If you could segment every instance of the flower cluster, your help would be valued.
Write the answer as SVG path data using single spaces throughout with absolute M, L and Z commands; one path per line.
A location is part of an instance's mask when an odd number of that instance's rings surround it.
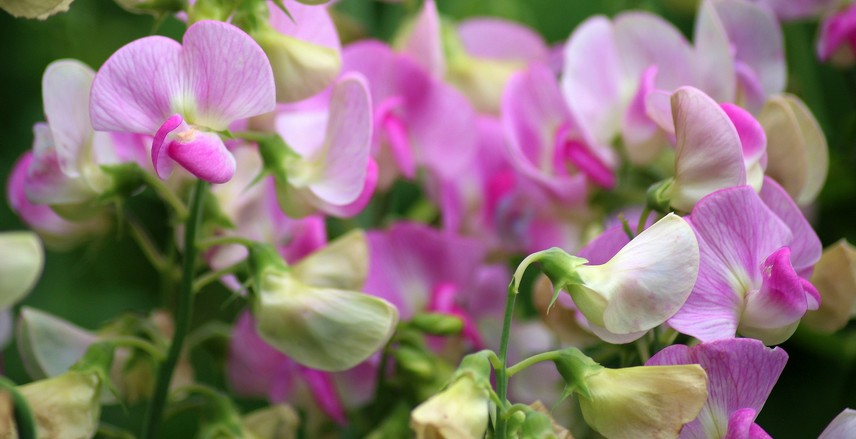
M 845 240 L 824 249 L 808 218 L 831 166 L 825 135 L 810 108 L 789 91 L 782 21 L 822 18 L 817 57 L 846 67 L 856 52 L 856 5 L 839 7 L 832 1 L 701 0 L 690 37 L 662 17 L 642 10 L 588 18 L 554 47 L 522 24 L 498 18 L 473 18 L 455 22 L 429 0 L 416 6 L 389 42 L 364 38 L 343 44 L 340 6 L 316 0 L 122 1 L 122 7 L 186 22 L 181 42 L 162 36 L 147 36 L 121 46 L 96 70 L 75 59 L 54 61 L 41 80 L 45 121 L 35 124 L 33 147 L 14 164 L 7 186 L 8 203 L 32 232 L 0 233 L 0 340 L 14 338 L 32 383 L 19 386 L 1 379 L 0 429 L 26 437 L 87 437 L 119 427 L 99 425 L 102 405 L 146 403 L 141 438 L 168 437 L 165 412 L 199 410 L 199 437 L 318 437 L 331 432 L 360 437 L 527 438 L 598 434 L 608 438 L 769 438 L 756 420 L 789 358 L 781 345 L 802 327 L 832 334 L 856 315 L 856 252 Z M 96 329 L 82 328 L 34 308 L 12 312 L 39 280 L 46 254 L 81 247 L 118 231 L 132 236 L 161 277 L 169 307 L 128 313 Z M 213 290 L 228 293 L 240 311 L 202 322 L 194 318 L 195 302 Z M 15 15 L 43 18 L 69 6 L 69 0 L 52 9 L 42 1 L 0 1 L 0 6 Z M 140 198 L 157 199 L 169 214 L 160 225 L 149 224 L 134 213 Z M 844 438 L 856 431 L 854 411 L 845 409 L 821 437 Z M 198 372 L 200 350 L 217 360 L 217 379 Z M 167 236 L 151 236 L 166 223 Z

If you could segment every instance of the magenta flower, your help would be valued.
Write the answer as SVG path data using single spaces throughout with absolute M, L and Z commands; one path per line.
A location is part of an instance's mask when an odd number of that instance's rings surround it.
M 701 91 L 692 87 L 683 87 L 671 94 L 671 114 L 655 113 L 655 118 L 666 130 L 674 133 L 676 138 L 675 175 L 667 194 L 673 207 L 688 212 L 703 197 L 720 189 L 748 184 L 760 191 L 763 179 L 763 171 L 766 164 L 766 136 L 760 124 L 751 114 L 737 106 L 729 104 L 718 104 L 710 97 Z M 659 98 L 659 94 L 653 94 L 648 96 Z M 659 109 L 665 106 L 657 105 Z
M 237 163 L 216 132 L 227 129 L 233 121 L 273 111 L 275 104 L 275 86 L 270 64 L 261 48 L 246 34 L 230 24 L 211 21 L 200 21 L 189 27 L 183 38 L 183 45 L 165 37 L 153 36 L 135 41 L 118 50 L 100 69 L 93 83 L 90 112 L 93 126 L 96 130 L 154 134 L 151 155 L 157 175 L 166 179 L 176 162 L 198 178 L 215 183 L 223 183 L 232 178 Z
M 528 70 L 518 73 L 511 78 L 503 96 L 502 119 L 506 130 L 511 161 L 523 176 L 547 190 L 556 200 L 566 204 L 579 203 L 587 197 L 589 185 L 608 189 L 614 187 L 616 178 L 613 169 L 615 160 L 610 149 L 597 142 L 585 124 L 579 122 L 572 110 L 562 98 L 557 82 L 547 67 L 533 64 Z
M 344 72 L 355 71 L 365 76 L 368 81 L 374 115 L 374 125 L 372 143 L 372 154 L 378 162 L 380 174 L 378 184 L 379 188 L 388 188 L 398 174 L 414 179 L 417 166 L 440 178 L 453 178 L 463 171 L 475 149 L 475 113 L 466 98 L 447 85 L 432 77 L 415 63 L 406 57 L 395 53 L 385 44 L 375 41 L 362 41 L 346 47 L 343 52 Z
M 820 36 L 817 45 L 817 49 L 818 55 L 821 61 L 827 61 L 836 58 L 843 60 L 851 60 L 856 53 L 856 3 L 855 3 L 842 10 L 824 19 L 821 27 Z M 852 65 L 852 61 L 847 63 Z
M 784 368 L 788 355 L 780 348 L 767 348 L 760 341 L 751 339 L 731 339 L 705 343 L 692 347 L 681 345 L 669 346 L 656 354 L 647 362 L 646 366 L 697 364 L 704 368 L 708 378 L 708 398 L 697 419 L 685 425 L 680 433 L 680 439 L 770 439 L 769 435 L 754 422 Z
M 479 349 L 483 344 L 476 326 L 476 319 L 481 311 L 488 314 L 501 315 L 501 310 L 497 307 L 472 306 L 474 302 L 482 298 L 475 292 L 487 290 L 478 286 L 480 273 L 485 269 L 482 264 L 486 254 L 484 246 L 477 240 L 439 231 L 418 223 L 398 223 L 385 231 L 373 231 L 368 233 L 370 263 L 364 291 L 387 300 L 398 308 L 401 320 L 408 320 L 417 313 L 427 311 L 459 316 L 464 322 L 463 336 Z M 503 294 L 504 286 L 502 280 L 497 288 L 493 289 L 497 300 Z M 493 280 L 497 276 L 487 276 Z
M 760 197 L 750 187 L 744 186 L 718 191 L 701 200 L 693 210 L 690 221 L 698 239 L 701 258 L 699 276 L 692 293 L 678 313 L 668 323 L 680 332 L 691 335 L 705 342 L 734 337 L 736 333 L 760 339 L 770 345 L 780 343 L 790 337 L 806 311 L 819 308 L 820 295 L 807 279 L 821 252 L 820 242 L 796 206 L 779 186 L 767 178 Z
M 330 215 L 342 217 L 354 216 L 365 207 L 374 192 L 377 181 L 377 165 L 370 156 L 373 124 L 372 117 L 372 107 L 368 87 L 363 76 L 355 73 L 348 73 L 338 80 L 330 91 L 303 102 L 281 108 L 276 114 L 275 129 L 297 155 L 289 155 L 284 158 L 285 179 L 276 174 L 277 196 L 284 211 L 293 217 L 302 217 L 319 210 Z

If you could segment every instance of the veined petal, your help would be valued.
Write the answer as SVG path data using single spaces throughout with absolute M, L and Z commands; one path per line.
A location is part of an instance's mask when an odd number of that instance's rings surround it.
M 690 348 L 684 345 L 673 345 L 655 354 L 645 365 L 666 365 L 699 364 L 704 368 L 708 378 L 708 399 L 698 418 L 685 426 L 681 433 L 681 438 L 694 438 L 723 437 L 730 428 L 729 424 L 733 414 L 743 409 L 749 409 L 756 413 L 760 411 L 779 377 L 789 356 L 780 348 L 767 348 L 758 340 L 740 338 L 723 340 L 701 344 Z M 746 416 L 746 411 L 740 416 Z
M 780 185 L 768 177 L 765 177 L 763 185 L 759 194 L 765 205 L 783 221 L 792 232 L 793 239 L 787 244 L 791 252 L 791 262 L 794 268 L 800 276 L 806 279 L 810 277 L 813 267 L 821 257 L 822 245 L 818 236 L 799 208 Z
M 189 27 L 183 37 L 183 46 L 181 54 L 184 77 L 183 91 L 191 96 L 171 96 L 173 109 L 180 113 L 191 123 L 215 130 L 224 130 L 233 121 L 273 111 L 275 107 L 275 86 L 270 63 L 264 52 L 251 37 L 233 25 L 216 21 L 200 21 Z M 185 98 L 193 102 L 175 102 Z M 187 112 L 192 107 L 197 113 Z
M 608 331 L 619 334 L 624 334 L 648 330 L 664 322 L 678 311 L 692 291 L 698 272 L 698 244 L 689 224 L 677 215 L 669 214 L 633 239 L 605 264 L 598 266 L 582 266 L 577 269 L 584 287 L 603 298 L 607 302 L 601 318 L 594 318 L 587 314 L 587 318 L 593 322 L 601 320 Z M 578 297 L 571 291 L 572 298 L 578 303 Z M 586 310 L 581 306 L 581 310 L 586 314 Z
M 42 89 L 44 110 L 53 138 L 60 167 L 65 175 L 75 177 L 80 175 L 79 163 L 92 158 L 87 148 L 92 140 L 93 130 L 89 117 L 89 97 L 95 73 L 91 68 L 76 60 L 62 60 L 51 63 L 47 68 L 42 79 Z
M 761 285 L 760 264 L 771 254 L 791 241 L 792 235 L 786 224 L 775 215 L 761 200 L 750 186 L 743 186 L 718 191 L 701 200 L 695 207 L 690 218 L 691 223 L 698 239 L 701 263 L 698 278 L 692 293 L 682 308 L 668 323 L 677 330 L 705 341 L 734 337 L 747 294 Z
M 699 90 L 691 87 L 682 87 L 672 95 L 672 110 L 676 132 L 677 144 L 675 163 L 675 181 L 671 189 L 672 206 L 684 211 L 691 211 L 693 205 L 703 197 L 720 189 L 746 184 L 746 173 L 739 133 L 724 110 L 710 97 Z
M 104 63 L 95 76 L 90 97 L 90 115 L 93 129 L 104 131 L 121 131 L 145 134 L 153 134 L 174 112 L 172 108 L 173 100 L 184 95 L 181 73 L 180 56 L 182 48 L 178 42 L 162 36 L 153 36 L 140 39 L 123 46 Z

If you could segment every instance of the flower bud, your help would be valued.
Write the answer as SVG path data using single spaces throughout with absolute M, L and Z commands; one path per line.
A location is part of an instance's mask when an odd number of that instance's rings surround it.
M 826 179 L 829 162 L 827 142 L 822 130 L 811 112 L 801 100 L 794 95 L 784 94 L 771 97 L 764 106 L 758 118 L 767 136 L 767 163 L 766 174 L 777 181 L 799 205 L 807 205 L 816 198 Z
M 811 283 L 816 287 L 822 298 L 818 310 L 810 311 L 802 318 L 802 322 L 808 327 L 817 331 L 831 333 L 842 329 L 854 314 L 854 310 L 856 303 L 856 249 L 844 238 L 823 251 L 821 258 L 814 267 L 814 272 L 811 278 Z
M 458 335 L 462 330 L 464 325 L 461 318 L 450 315 L 435 313 L 421 313 L 414 316 L 410 322 L 412 326 L 428 334 L 444 336 L 445 335 Z
M 595 430 L 609 439 L 636 438 L 644 437 L 654 439 L 676 438 L 682 426 L 696 418 L 707 400 L 707 375 L 700 365 L 683 365 L 678 366 L 645 366 L 617 369 L 600 368 L 591 372 L 583 379 L 589 395 L 580 392 L 579 400 L 584 419 Z
M 342 62 L 340 53 L 331 48 L 301 40 L 281 33 L 271 27 L 266 26 L 253 32 L 252 36 L 267 55 L 271 63 L 274 75 L 277 102 L 293 102 L 308 98 L 320 92 L 333 83 L 341 70 Z
M 331 288 L 310 286 L 299 280 L 288 269 L 271 246 L 258 246 L 250 249 L 250 261 L 256 286 L 253 308 L 259 335 L 268 343 L 298 362 L 311 368 L 329 371 L 347 370 L 363 361 L 386 344 L 394 331 L 398 320 L 398 313 L 395 307 L 382 299 L 359 292 Z
M 0 308 L 6 308 L 23 299 L 33 288 L 41 275 L 44 263 L 44 254 L 41 242 L 34 233 L 26 231 L 6 232 L 0 233 Z
M 35 417 L 39 438 L 50 439 L 76 439 L 93 437 L 97 431 L 100 414 L 100 396 L 102 383 L 98 373 L 93 371 L 85 372 L 72 370 L 56 377 L 38 381 L 18 387 L 19 392 L 26 398 Z
M 0 0 L 0 8 L 6 11 L 15 17 L 24 18 L 35 18 L 41 20 L 45 20 L 50 16 L 68 10 L 73 0 L 63 0 L 59 1 L 53 0 Z
M 438 394 L 431 397 L 413 410 L 410 425 L 418 439 L 433 438 L 478 438 L 483 437 L 486 431 L 489 417 L 489 394 L 485 383 L 480 381 L 474 374 L 465 373 L 460 375 L 455 381 Z

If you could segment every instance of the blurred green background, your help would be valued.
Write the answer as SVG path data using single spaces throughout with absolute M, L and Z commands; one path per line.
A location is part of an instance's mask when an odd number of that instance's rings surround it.
M 0 11 L 0 143 L 0 181 L 5 182 L 15 160 L 32 145 L 32 125 L 43 119 L 40 89 L 41 73 L 50 62 L 62 58 L 77 58 L 96 68 L 115 50 L 133 40 L 152 33 L 153 18 L 127 13 L 109 0 L 75 0 L 69 12 L 43 21 L 19 20 Z M 789 90 L 803 98 L 817 117 L 827 137 L 830 149 L 830 175 L 811 218 L 825 246 L 843 237 L 856 242 L 856 69 L 839 70 L 817 62 L 814 50 L 817 23 L 805 22 L 784 25 L 789 70 Z M 90 245 L 65 254 L 49 253 L 44 275 L 35 292 L 22 304 L 49 311 L 87 328 L 92 328 L 125 311 L 146 312 L 159 303 L 158 277 L 131 240 L 123 234 L 112 234 Z M 834 337 L 813 335 L 802 331 L 783 346 L 791 358 L 758 421 L 775 438 L 814 438 L 843 407 L 856 407 L 856 328 L 851 327 Z M 548 0 L 437 0 L 442 13 L 457 18 L 484 15 L 499 16 L 524 23 L 540 32 L 551 44 L 565 40 L 578 23 L 595 14 L 612 15 L 630 7 L 650 10 L 666 17 L 690 36 L 695 8 L 692 1 Z M 414 5 L 387 4 L 368 0 L 345 0 L 336 6 L 354 36 L 370 36 L 388 39 Z M 17 382 L 27 381 L 13 344 L 2 353 L 6 373 Z M 143 221 L 155 226 L 166 214 L 159 205 L 143 197 Z M 0 203 L 0 230 L 22 229 L 23 225 L 4 203 Z M 178 38 L 185 27 L 176 19 L 167 19 L 157 32 Z M 202 297 L 201 305 L 217 312 L 225 295 L 211 294 Z M 125 416 L 121 410 L 107 414 L 111 417 Z M 154 232 L 163 236 L 165 228 Z M 237 312 L 237 304 L 228 311 Z

